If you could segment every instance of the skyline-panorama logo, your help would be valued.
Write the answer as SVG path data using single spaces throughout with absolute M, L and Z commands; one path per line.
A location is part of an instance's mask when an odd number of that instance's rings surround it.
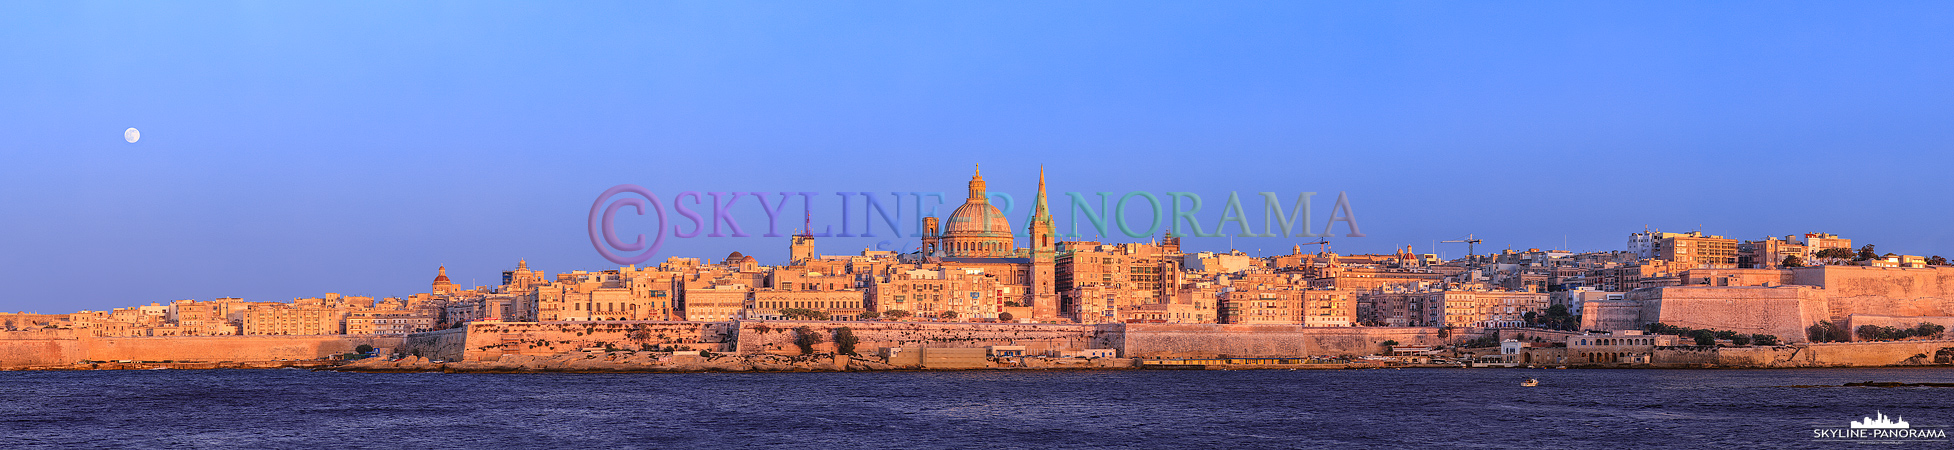
M 1847 428 L 1817 428 L 1812 430 L 1812 440 L 1816 442 L 1847 442 L 1861 444 L 1898 444 L 1928 442 L 1948 442 L 1944 426 L 1938 426 L 1915 428 L 1901 416 L 1889 417 L 1882 412 L 1875 412 L 1873 415 L 1850 421 Z

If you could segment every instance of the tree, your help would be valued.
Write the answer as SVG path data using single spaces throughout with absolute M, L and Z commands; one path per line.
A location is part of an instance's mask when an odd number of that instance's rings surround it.
M 1777 335 L 1755 334 L 1752 337 L 1755 345 L 1766 346 L 1774 346 L 1779 344 Z
M 1399 345 L 1399 342 L 1395 340 L 1386 340 L 1381 343 L 1381 345 L 1387 348 L 1391 348 Z
M 959 314 L 955 311 L 944 311 L 938 315 L 942 319 L 950 320 L 958 318 Z
M 1873 340 L 1879 340 L 1882 336 L 1881 330 L 1879 326 L 1871 325 L 1863 325 L 1855 329 L 1856 336 L 1862 340 L 1870 341 Z
M 841 327 L 834 330 L 834 342 L 838 353 L 846 355 L 856 355 L 855 346 L 859 343 L 859 339 L 854 335 L 851 328 L 847 327 Z
M 356 353 L 364 354 L 374 352 L 374 347 L 367 344 L 361 344 L 355 348 Z
M 1815 253 L 1816 257 L 1835 260 L 1842 260 L 1855 258 L 1855 254 L 1851 249 L 1845 248 L 1824 248 Z
M 913 315 L 910 311 L 898 309 L 893 309 L 883 313 L 884 316 L 891 319 L 901 319 L 909 317 Z
M 1546 309 L 1544 313 L 1539 316 L 1538 320 L 1541 326 L 1550 329 L 1573 330 L 1579 327 L 1580 321 L 1579 316 L 1570 315 L 1570 308 L 1566 305 L 1552 305 Z
M 858 319 L 865 320 L 874 320 L 880 318 L 880 313 L 873 311 L 866 311 L 858 315 Z
M 800 349 L 803 355 L 813 354 L 813 346 L 824 342 L 824 338 L 807 326 L 802 326 L 795 328 L 796 337 L 794 342 Z
M 1692 334 L 1697 346 L 1711 346 L 1716 344 L 1716 337 L 1715 332 L 1708 330 L 1694 330 Z
M 1949 264 L 1947 259 L 1939 255 L 1935 255 L 1927 259 L 1927 264 L 1931 265 L 1942 266 L 1950 265 Z
M 1915 327 L 1914 332 L 1914 336 L 1932 338 L 1938 339 L 1944 332 L 1946 327 L 1941 325 L 1926 322 L 1922 322 Z
M 1860 248 L 1854 260 L 1857 261 L 1865 261 L 1879 258 L 1875 250 L 1874 244 L 1867 244 Z
M 1740 334 L 1732 337 L 1731 341 L 1733 345 L 1744 346 L 1749 346 L 1752 342 L 1752 336 L 1747 334 Z
M 1008 312 L 1003 312 L 998 315 L 998 319 L 1001 321 L 1007 322 L 1011 321 L 1015 319 L 1014 315 Z
M 1804 260 L 1796 255 L 1786 255 L 1781 262 L 1780 266 L 1788 268 L 1804 267 Z
M 784 308 L 778 310 L 779 315 L 784 318 L 790 320 L 826 320 L 830 318 L 829 314 L 825 312 L 816 310 L 800 308 Z
M 1815 342 L 1842 342 L 1850 340 L 1850 333 L 1846 331 L 1843 327 L 1828 321 L 1822 321 L 1807 328 L 1808 339 Z

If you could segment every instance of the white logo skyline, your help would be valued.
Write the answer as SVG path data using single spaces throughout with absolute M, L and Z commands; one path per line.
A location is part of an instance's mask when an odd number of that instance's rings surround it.
M 1901 417 L 1897 416 L 1890 419 L 1880 412 L 1876 412 L 1875 417 L 1864 417 L 1863 420 L 1858 420 L 1850 422 L 1850 428 L 1857 429 L 1905 429 L 1911 426 Z

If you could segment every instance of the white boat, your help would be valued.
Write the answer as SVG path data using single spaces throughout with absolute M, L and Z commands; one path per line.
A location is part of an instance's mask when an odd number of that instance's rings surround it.
M 1539 381 L 1533 378 L 1529 378 L 1522 381 L 1521 386 L 1526 387 L 1534 387 L 1539 385 Z

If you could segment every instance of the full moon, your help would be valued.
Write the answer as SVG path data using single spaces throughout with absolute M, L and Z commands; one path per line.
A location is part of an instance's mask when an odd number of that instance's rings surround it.
M 138 141 L 140 137 L 140 134 L 138 130 L 134 128 L 128 128 L 123 134 L 124 139 L 129 143 L 134 143 Z

